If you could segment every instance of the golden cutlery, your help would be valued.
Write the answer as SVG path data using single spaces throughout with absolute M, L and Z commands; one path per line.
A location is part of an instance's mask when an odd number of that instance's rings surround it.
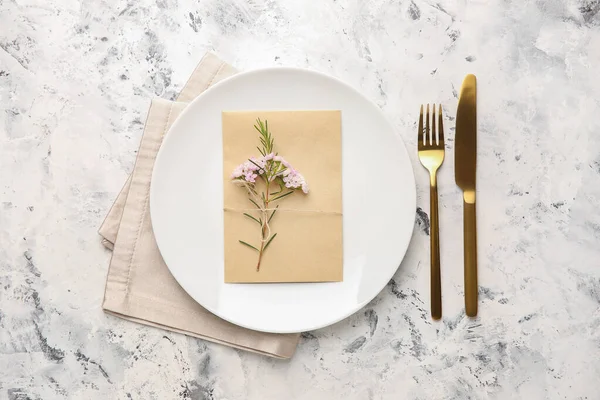
M 437 175 L 437 171 L 443 163 L 445 151 L 444 142 L 442 108 L 440 104 L 439 108 L 438 125 L 439 138 L 436 134 L 436 119 L 435 103 L 432 108 L 431 129 L 430 128 L 430 121 L 429 104 L 427 104 L 426 111 L 425 129 L 423 129 L 423 105 L 421 105 L 418 132 L 418 154 L 421 164 L 429 171 L 430 177 L 430 259 L 430 278 L 431 312 L 433 319 L 440 319 L 442 315 L 441 290 L 440 261 L 439 229 L 438 206 Z
M 464 273 L 465 295 L 465 309 L 468 316 L 473 317 L 477 316 L 478 300 L 477 265 L 476 205 L 476 167 L 477 121 L 477 90 L 476 77 L 470 74 L 465 77 L 461 88 L 458 105 L 456 121 L 455 146 L 455 176 L 456 184 L 463 190 L 464 210 Z

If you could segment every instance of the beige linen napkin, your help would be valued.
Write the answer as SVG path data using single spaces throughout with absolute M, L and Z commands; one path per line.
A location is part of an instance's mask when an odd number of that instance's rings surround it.
M 165 134 L 189 101 L 218 81 L 237 73 L 234 69 L 209 52 L 200 62 L 175 102 L 158 99 L 152 100 L 148 114 L 136 162 L 132 172 L 99 230 L 104 245 L 113 251 L 107 278 L 103 308 L 108 313 L 132 321 L 275 357 L 288 358 L 293 356 L 300 334 L 271 334 L 249 330 L 229 323 L 208 312 L 192 299 L 178 284 L 170 273 L 159 252 L 152 230 L 149 211 L 149 196 L 151 176 L 156 156 Z

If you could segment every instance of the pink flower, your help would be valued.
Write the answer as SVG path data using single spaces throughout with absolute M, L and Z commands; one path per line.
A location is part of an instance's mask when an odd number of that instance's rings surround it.
M 283 157 L 270 153 L 259 158 L 253 157 L 236 167 L 231 174 L 231 179 L 236 180 L 241 180 L 252 184 L 256 183 L 256 179 L 261 175 L 266 181 L 265 173 L 273 174 L 270 179 L 274 176 L 278 176 L 283 180 L 283 184 L 289 189 L 301 189 L 306 195 L 310 190 L 303 176 L 286 161 Z
M 297 189 L 302 188 L 304 193 L 308 193 L 308 186 L 303 176 L 296 170 L 290 167 L 283 172 L 283 181 L 286 187 L 290 189 Z
M 245 180 L 250 183 L 255 183 L 258 175 L 249 171 L 244 177 Z
M 307 183 L 305 181 L 302 185 L 302 191 L 306 194 L 310 193 L 309 192 L 309 188 Z
M 235 179 L 240 178 L 243 174 L 244 176 L 244 170 L 243 165 L 244 164 L 237 166 L 234 170 L 231 175 L 231 179 Z
M 236 180 L 236 179 L 243 180 L 251 183 L 255 183 L 258 176 L 256 173 L 258 170 L 261 174 L 265 171 L 259 171 L 259 167 L 255 163 L 261 166 L 259 160 L 251 159 L 255 162 L 247 161 L 242 164 L 238 165 L 234 170 L 231 175 L 231 179 Z

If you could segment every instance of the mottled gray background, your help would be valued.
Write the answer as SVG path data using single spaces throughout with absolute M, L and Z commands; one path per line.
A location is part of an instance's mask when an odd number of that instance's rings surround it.
M 325 0 L 321 1 L 243 0 L 0 0 L 0 399 L 400 399 L 599 399 L 600 379 L 600 102 L 600 0 L 499 0 L 459 1 Z M 440 175 L 444 320 L 433 324 L 428 315 L 428 179 L 412 150 L 420 205 L 410 251 L 388 287 L 365 309 L 332 327 L 305 334 L 292 361 L 274 360 L 120 320 L 102 313 L 103 286 L 110 254 L 101 245 L 96 230 L 133 165 L 150 98 L 173 98 L 206 50 L 211 50 L 241 70 L 276 65 L 307 67 L 333 75 L 353 85 L 382 108 L 410 149 L 415 149 L 418 104 L 439 101 L 447 108 L 448 153 Z M 464 317 L 462 279 L 462 211 L 460 194 L 453 181 L 453 133 L 457 91 L 466 72 L 479 77 L 479 251 L 481 294 L 480 317 L 473 321 Z

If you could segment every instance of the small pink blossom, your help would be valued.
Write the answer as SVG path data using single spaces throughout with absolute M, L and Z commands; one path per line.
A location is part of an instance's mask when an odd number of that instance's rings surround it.
M 255 183 L 258 176 L 257 174 L 250 172 L 248 172 L 244 177 L 245 180 L 250 183 Z
M 244 176 L 244 171 L 243 164 L 238 166 L 234 169 L 234 170 L 231 175 L 231 179 L 235 179 L 240 178 L 243 174 Z
M 235 180 L 240 179 L 246 180 L 248 182 L 255 183 L 256 179 L 259 176 L 255 173 L 260 169 L 256 165 L 249 161 L 247 161 L 242 164 L 238 165 L 234 170 L 231 175 L 231 179 Z
M 309 188 L 307 183 L 305 181 L 302 185 L 302 191 L 306 194 L 310 193 L 309 192 Z
M 308 186 L 303 176 L 296 170 L 290 167 L 283 172 L 283 181 L 286 187 L 290 189 L 297 189 L 302 188 L 304 193 L 308 193 Z

